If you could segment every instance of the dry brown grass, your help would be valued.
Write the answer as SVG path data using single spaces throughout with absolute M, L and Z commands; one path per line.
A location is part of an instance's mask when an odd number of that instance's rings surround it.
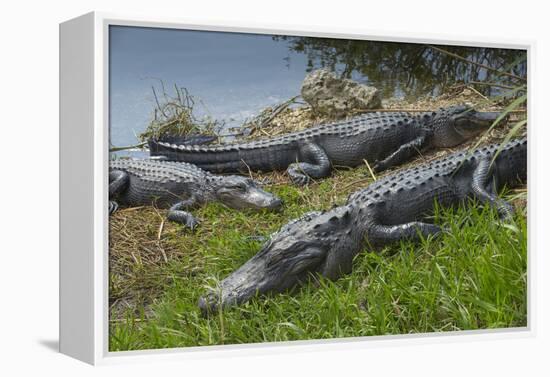
M 193 235 L 181 233 L 178 226 L 165 220 L 166 211 L 157 209 L 153 207 L 123 208 L 110 217 L 109 224 L 109 256 L 110 290 L 109 298 L 111 314 L 122 313 L 129 309 L 147 308 L 159 294 L 159 290 L 178 276 L 188 276 L 193 273 L 193 268 L 173 270 L 169 268 L 171 263 L 176 262 L 181 263 L 190 256 L 189 250 L 182 249 L 178 244 L 171 241 L 175 238 L 189 237 Z

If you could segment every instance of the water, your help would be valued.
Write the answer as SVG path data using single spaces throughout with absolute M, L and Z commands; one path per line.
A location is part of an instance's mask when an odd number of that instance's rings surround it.
M 159 78 L 168 86 L 167 91 L 171 91 L 174 84 L 187 88 L 192 95 L 199 98 L 207 108 L 197 105 L 198 117 L 207 114 L 216 119 L 225 121 L 228 126 L 238 125 L 268 106 L 279 103 L 299 93 L 305 70 L 306 58 L 303 54 L 289 52 L 288 44 L 274 41 L 270 36 L 225 33 L 120 27 L 111 28 L 110 78 L 110 139 L 113 146 L 133 145 L 138 142 L 136 136 L 146 128 L 156 103 L 151 88 L 153 84 L 159 89 Z M 284 59 L 290 56 L 291 62 L 289 66 Z
M 295 37 L 276 37 L 261 35 L 115 26 L 110 28 L 110 141 L 112 146 L 126 146 L 138 143 L 137 135 L 147 127 L 155 107 L 152 85 L 159 91 L 161 79 L 170 95 L 174 84 L 188 89 L 189 93 L 201 100 L 204 105 L 196 107 L 198 117 L 206 115 L 226 123 L 227 127 L 238 126 L 268 106 L 280 103 L 299 93 L 302 82 L 307 72 L 319 67 L 328 67 L 346 77 L 377 86 L 385 97 L 414 97 L 427 94 L 436 94 L 447 84 L 458 81 L 483 80 L 502 81 L 502 77 L 493 77 L 486 70 L 434 52 L 428 47 L 421 45 Z M 525 51 L 490 49 L 445 47 L 479 62 L 501 68 L 525 55 Z M 527 67 L 522 62 L 517 68 L 520 75 Z

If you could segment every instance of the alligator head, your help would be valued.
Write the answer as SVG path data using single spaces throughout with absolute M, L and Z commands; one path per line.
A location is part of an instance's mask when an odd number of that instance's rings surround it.
M 223 308 L 240 304 L 256 295 L 286 291 L 306 280 L 312 275 L 319 274 L 330 279 L 336 279 L 340 276 L 351 271 L 353 257 L 358 252 L 361 245 L 358 227 L 353 222 L 350 209 L 346 205 L 327 212 L 311 212 L 296 220 L 290 222 L 273 235 L 257 254 L 221 282 L 218 289 L 200 298 L 199 306 L 204 316 Z
M 496 120 L 500 113 L 496 112 L 479 112 L 467 106 L 454 106 L 449 108 L 440 110 L 431 114 L 425 114 L 424 117 L 432 127 L 433 133 L 433 139 L 432 144 L 437 147 L 452 147 L 460 144 L 474 137 L 483 131 L 488 129 L 492 123 Z
M 231 208 L 240 209 L 248 208 L 253 209 L 266 209 L 273 210 L 282 207 L 282 201 L 274 195 L 260 188 L 252 179 L 241 176 L 232 175 L 230 176 L 223 176 L 213 183 L 214 195 L 219 201 Z

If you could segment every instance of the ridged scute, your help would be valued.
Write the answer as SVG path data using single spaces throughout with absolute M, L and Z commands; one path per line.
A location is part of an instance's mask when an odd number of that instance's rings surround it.
M 450 200 L 449 195 L 463 195 L 468 193 L 469 187 L 459 187 L 454 183 L 450 185 L 450 180 L 462 174 L 471 175 L 481 159 L 493 159 L 498 150 L 498 158 L 506 158 L 511 159 L 515 158 L 514 150 L 526 145 L 526 139 L 519 139 L 502 146 L 498 144 L 488 145 L 473 151 L 460 151 L 443 158 L 412 168 L 400 171 L 378 180 L 367 187 L 350 195 L 347 201 L 348 205 L 354 205 L 370 207 L 374 205 L 381 205 L 389 200 L 397 208 L 407 202 L 416 200 L 423 201 L 428 198 L 426 202 L 435 198 L 446 199 Z M 471 184 L 471 177 L 463 180 L 467 185 Z M 396 211 L 396 216 L 399 216 L 399 211 Z
M 211 174 L 203 170 L 192 164 L 180 162 L 149 160 L 125 159 L 118 159 L 109 161 L 110 170 L 122 170 L 133 176 L 137 177 L 144 181 L 156 182 L 160 183 L 173 182 L 181 183 L 182 182 L 202 182 Z

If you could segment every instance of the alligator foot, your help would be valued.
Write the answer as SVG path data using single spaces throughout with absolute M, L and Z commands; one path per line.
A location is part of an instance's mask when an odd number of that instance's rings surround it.
M 488 203 L 492 206 L 497 209 L 499 216 L 502 220 L 509 220 L 513 217 L 514 209 L 512 205 L 498 197 L 493 186 L 488 184 L 492 179 L 495 173 L 490 158 L 486 157 L 480 161 L 473 174 L 472 181 L 472 187 L 475 197 L 483 203 Z
M 373 164 L 372 169 L 374 173 L 377 173 L 386 170 L 387 168 L 386 164 L 382 161 L 377 161 L 377 162 Z M 370 172 L 369 174 L 365 174 L 368 176 L 370 176 Z
M 265 242 L 270 237 L 261 235 L 257 235 L 255 236 L 249 236 L 245 238 L 248 241 L 256 241 Z
M 302 173 L 298 168 L 293 166 L 288 169 L 287 172 L 292 182 L 296 185 L 304 186 L 310 183 L 312 179 L 308 176 Z
M 378 161 L 374 164 L 373 169 L 375 172 L 379 172 L 388 169 L 388 168 L 402 164 L 405 162 L 410 160 L 414 157 L 420 155 L 420 151 L 425 145 L 427 141 L 426 135 L 423 135 L 401 146 L 387 157 L 384 160 Z
M 185 226 L 193 230 L 198 226 L 200 222 L 198 219 L 188 212 L 179 210 L 174 211 L 170 210 L 167 215 L 167 219 L 171 221 L 176 222 Z
M 300 146 L 300 159 L 309 162 L 298 162 L 290 164 L 287 171 L 293 183 L 300 185 L 305 185 L 310 183 L 312 178 L 322 178 L 330 175 L 331 167 L 331 163 L 325 151 L 318 145 L 314 143 L 307 143 Z
M 509 203 L 501 199 L 497 199 L 496 202 L 497 209 L 499 216 L 501 220 L 508 221 L 512 219 L 515 212 L 514 207 Z

